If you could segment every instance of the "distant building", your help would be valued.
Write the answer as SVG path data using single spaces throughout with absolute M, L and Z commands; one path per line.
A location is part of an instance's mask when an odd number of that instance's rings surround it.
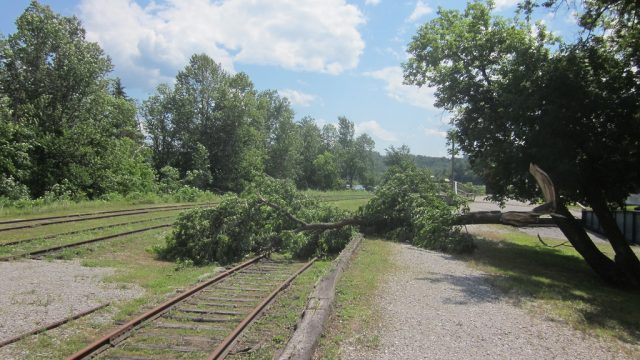
M 632 194 L 627 198 L 628 199 L 624 202 L 628 205 L 640 205 L 640 194 Z

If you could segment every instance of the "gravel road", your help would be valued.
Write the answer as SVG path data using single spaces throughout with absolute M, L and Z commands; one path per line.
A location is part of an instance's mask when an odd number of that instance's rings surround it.
M 104 277 L 114 273 L 114 269 L 83 267 L 76 261 L 47 261 L 25 260 L 26 261 L 0 263 L 0 340 L 4 340 L 80 312 L 111 301 L 131 299 L 141 296 L 144 289 L 132 286 L 124 288 L 115 284 L 100 282 Z
M 393 255 L 398 269 L 386 279 L 381 287 L 377 301 L 382 317 L 379 327 L 371 331 L 380 338 L 380 344 L 374 349 L 361 347 L 357 341 L 345 341 L 340 351 L 342 359 L 575 359 L 621 359 L 640 358 L 640 348 L 620 350 L 623 344 L 611 344 L 576 331 L 564 324 L 544 319 L 535 318 L 513 304 L 488 285 L 485 274 L 469 267 L 463 262 L 443 254 L 424 250 L 403 244 L 396 244 L 397 248 Z

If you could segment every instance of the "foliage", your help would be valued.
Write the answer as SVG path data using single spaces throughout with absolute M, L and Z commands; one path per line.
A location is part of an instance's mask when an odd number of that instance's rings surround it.
M 59 196 L 57 186 L 63 186 L 78 196 L 98 197 L 106 192 L 143 190 L 152 184 L 145 158 L 133 153 L 142 138 L 135 119 L 135 105 L 120 94 L 114 97 L 109 91 L 109 81 L 106 76 L 113 69 L 110 61 L 98 45 L 85 39 L 85 31 L 77 18 L 61 16 L 52 12 L 50 8 L 33 1 L 16 22 L 16 31 L 0 43 L 0 170 L 5 178 L 11 177 L 28 187 L 32 196 Z
M 6 177 L 4 175 L 0 175 L 0 197 L 4 198 L 7 200 L 12 201 L 28 199 L 29 195 L 28 189 L 25 184 L 21 184 L 15 180 L 12 176 Z
M 337 189 L 340 184 L 339 172 L 336 157 L 327 151 L 317 156 L 313 162 L 314 172 L 314 177 L 312 178 L 312 182 L 317 189 L 326 190 Z
M 167 165 L 160 169 L 158 176 L 158 186 L 160 193 L 169 194 L 175 193 L 181 186 L 179 179 L 179 173 L 178 169 L 172 167 Z
M 608 208 L 611 203 L 621 204 L 628 194 L 640 188 L 640 172 L 632 171 L 640 162 L 640 104 L 637 100 L 639 81 L 633 57 L 619 47 L 615 37 L 593 34 L 573 44 L 561 44 L 540 24 L 533 31 L 529 23 L 492 16 L 491 6 L 477 1 L 469 4 L 464 11 L 440 9 L 436 18 L 422 26 L 409 45 L 410 58 L 404 66 L 406 83 L 434 86 L 436 90 L 436 105 L 454 113 L 455 135 L 462 150 L 467 154 L 474 169 L 486 181 L 487 189 L 496 199 L 513 198 L 535 200 L 541 195 L 527 170 L 530 163 L 535 163 L 547 172 L 553 181 L 558 195 L 559 209 L 570 221 L 561 226 L 573 244 L 600 275 L 609 283 L 640 286 L 640 263 L 622 236 Z M 566 209 L 565 203 L 577 200 L 594 208 L 616 252 L 616 259 L 612 262 L 596 248 Z M 630 37 L 640 34 L 637 27 L 633 27 Z M 587 2 L 588 7 L 600 2 Z M 602 21 L 609 16 L 604 12 Z
M 179 217 L 173 233 L 167 240 L 166 247 L 159 251 L 162 257 L 169 259 L 192 260 L 196 265 L 213 262 L 226 263 L 238 260 L 249 253 L 278 249 L 291 252 L 295 257 L 322 256 L 336 253 L 341 250 L 351 237 L 354 228 L 350 227 L 318 233 L 312 232 L 295 232 L 300 225 L 285 214 L 290 214 L 305 222 L 332 222 L 346 217 L 345 212 L 322 204 L 298 192 L 292 182 L 265 177 L 252 184 L 240 194 L 227 194 L 217 207 L 187 211 Z M 277 207 L 269 206 L 261 199 L 265 198 Z
M 367 231 L 390 238 L 408 242 L 424 248 L 454 253 L 460 253 L 471 252 L 474 248 L 472 239 L 460 232 L 460 227 L 452 225 L 459 208 L 463 205 L 463 201 L 448 191 L 448 187 L 443 188 L 431 178 L 430 172 L 405 163 L 403 167 L 393 167 L 387 174 L 383 182 L 376 191 L 375 195 L 364 207 L 361 211 L 361 215 L 365 221 Z

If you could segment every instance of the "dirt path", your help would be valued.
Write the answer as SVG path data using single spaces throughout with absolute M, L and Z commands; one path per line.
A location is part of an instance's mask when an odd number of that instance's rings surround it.
M 563 324 L 543 319 L 534 318 L 525 311 L 515 306 L 489 286 L 485 279 L 486 275 L 469 267 L 463 262 L 439 253 L 418 249 L 409 245 L 396 244 L 396 250 L 393 256 L 398 270 L 389 277 L 381 288 L 377 302 L 383 315 L 379 328 L 372 330 L 381 342 L 375 349 L 363 349 L 353 341 L 344 342 L 340 352 L 343 359 L 622 359 L 632 358 L 627 354 L 619 352 L 617 347 L 574 330 Z

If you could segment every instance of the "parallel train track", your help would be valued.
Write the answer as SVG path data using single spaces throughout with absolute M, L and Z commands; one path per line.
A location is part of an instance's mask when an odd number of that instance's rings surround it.
M 91 358 L 129 360 L 186 358 L 191 359 L 221 359 L 230 351 L 236 339 L 251 322 L 256 319 L 268 304 L 301 273 L 313 264 L 314 259 L 302 265 L 294 262 L 270 260 L 263 256 L 258 256 L 219 275 L 183 293 L 148 311 L 105 335 L 71 356 L 67 360 L 87 359 Z

